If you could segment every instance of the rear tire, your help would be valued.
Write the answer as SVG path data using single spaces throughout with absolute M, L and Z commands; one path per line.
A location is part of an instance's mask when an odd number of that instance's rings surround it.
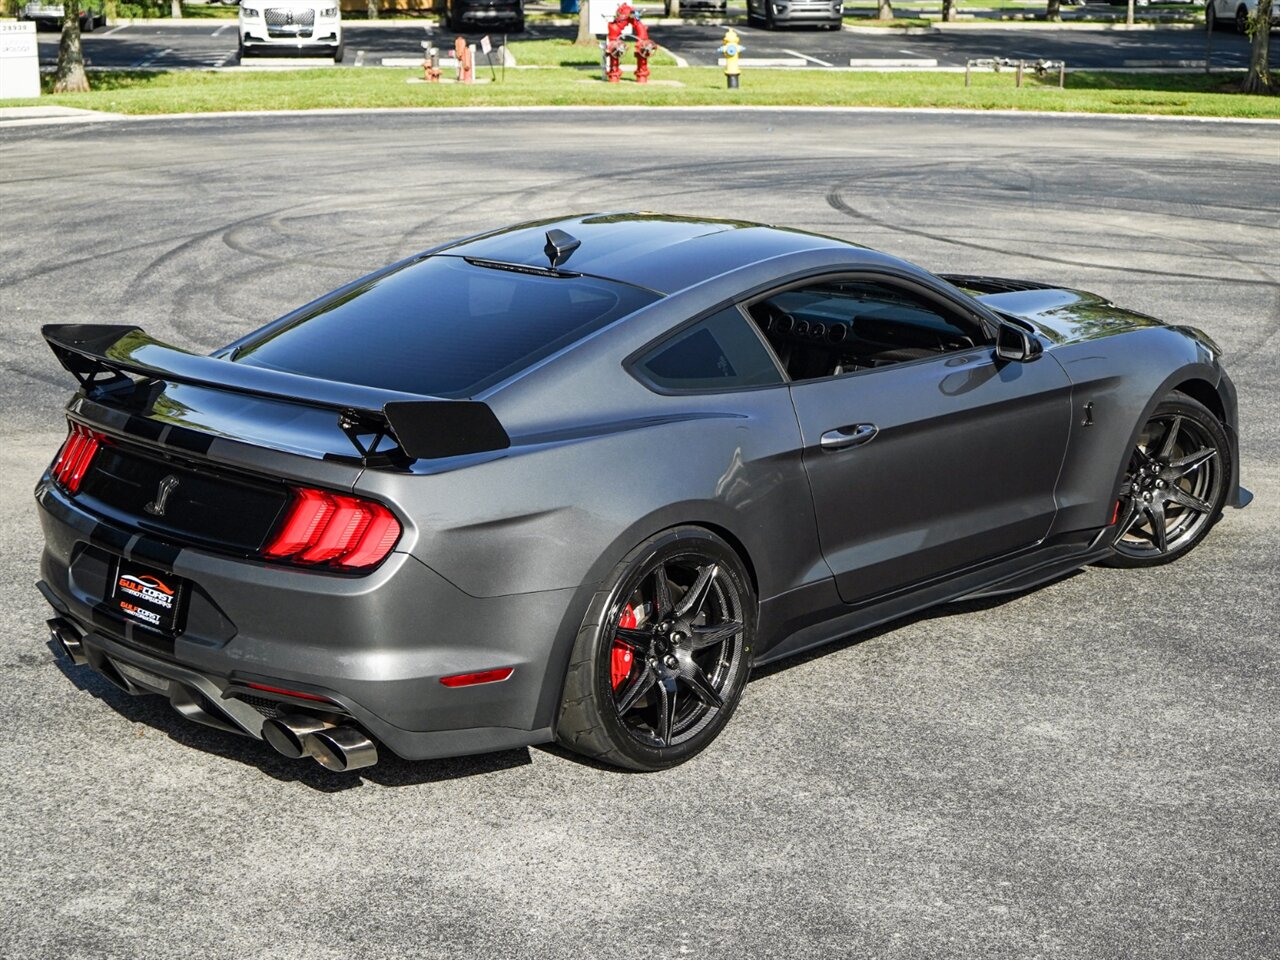
M 1206 29 L 1210 32 L 1218 30 L 1219 26 L 1214 8 L 1214 4 L 1213 0 L 1209 0 L 1206 6 Z
M 1237 33 L 1244 35 L 1248 35 L 1248 10 L 1242 5 L 1237 8 L 1235 16 L 1235 28 Z
M 1130 568 L 1157 566 L 1175 561 L 1198 545 L 1221 516 L 1232 478 L 1230 442 L 1219 420 L 1207 407 L 1187 395 L 1176 392 L 1160 403 L 1150 416 L 1129 459 L 1120 492 L 1113 555 L 1101 563 L 1108 566 Z
M 658 534 L 636 547 L 616 566 L 590 604 L 571 655 L 557 727 L 558 741 L 568 749 L 615 766 L 644 771 L 666 769 L 688 760 L 710 744 L 729 721 L 740 700 L 748 678 L 757 617 L 756 600 L 743 562 L 728 544 L 704 528 L 684 526 Z

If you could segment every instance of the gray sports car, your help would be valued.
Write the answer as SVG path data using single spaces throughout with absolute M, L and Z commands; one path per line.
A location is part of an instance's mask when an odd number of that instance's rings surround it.
M 707 747 L 733 715 L 751 669 L 940 602 L 1025 590 L 1087 564 L 1146 566 L 1180 558 L 1206 535 L 1226 505 L 1240 506 L 1236 393 L 1208 336 L 1117 307 L 1099 296 L 1027 281 L 931 274 L 891 256 L 808 232 L 729 221 L 626 212 L 530 223 L 435 248 L 354 282 L 207 356 L 190 353 L 129 326 L 55 325 L 43 335 L 80 387 L 68 405 L 69 437 L 35 490 L 45 537 L 39 588 L 55 612 L 49 628 L 60 649 L 132 694 L 161 694 L 190 719 L 267 740 L 280 752 L 344 771 L 374 763 L 381 748 L 411 759 L 491 751 L 552 741 L 607 762 L 644 771 L 673 766 Z

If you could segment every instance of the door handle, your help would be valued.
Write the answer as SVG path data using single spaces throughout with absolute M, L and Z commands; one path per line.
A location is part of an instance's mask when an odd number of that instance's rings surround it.
M 867 443 L 878 434 L 878 427 L 874 424 L 862 423 L 829 430 L 821 435 L 820 445 L 823 450 L 830 451 L 835 451 Z

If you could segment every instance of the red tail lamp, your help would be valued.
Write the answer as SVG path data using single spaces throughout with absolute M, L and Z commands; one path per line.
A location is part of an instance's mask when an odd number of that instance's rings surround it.
M 69 494 L 77 493 L 89 466 L 100 447 L 111 442 L 104 434 L 92 430 L 81 424 L 72 422 L 69 432 L 51 468 L 51 474 L 55 482 Z
M 377 565 L 390 553 L 401 533 L 401 526 L 390 510 L 376 501 L 309 488 L 293 488 L 293 498 L 283 519 L 263 552 L 264 556 L 297 564 L 319 566 L 347 570 L 367 569 Z

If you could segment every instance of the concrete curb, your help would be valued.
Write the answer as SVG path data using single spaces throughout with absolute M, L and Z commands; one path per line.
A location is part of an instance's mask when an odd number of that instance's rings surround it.
M 727 104 L 722 106 L 660 106 L 628 105 L 627 112 L 716 113 L 821 113 L 837 115 L 898 115 L 984 117 L 1080 120 L 1247 125 L 1280 128 L 1280 119 L 1268 119 L 1139 114 L 1095 113 L 1067 111 L 993 110 L 949 108 L 908 108 L 857 106 L 780 106 Z M 117 122 L 152 122 L 254 118 L 331 116 L 336 117 L 387 114 L 438 116 L 454 114 L 504 114 L 538 112 L 559 114 L 577 112 L 618 112 L 617 105 L 572 106 L 497 106 L 338 108 L 308 110 L 238 111 L 144 115 L 100 114 L 94 120 Z M 85 122 L 91 118 L 50 117 L 0 122 L 0 130 L 7 126 Z

